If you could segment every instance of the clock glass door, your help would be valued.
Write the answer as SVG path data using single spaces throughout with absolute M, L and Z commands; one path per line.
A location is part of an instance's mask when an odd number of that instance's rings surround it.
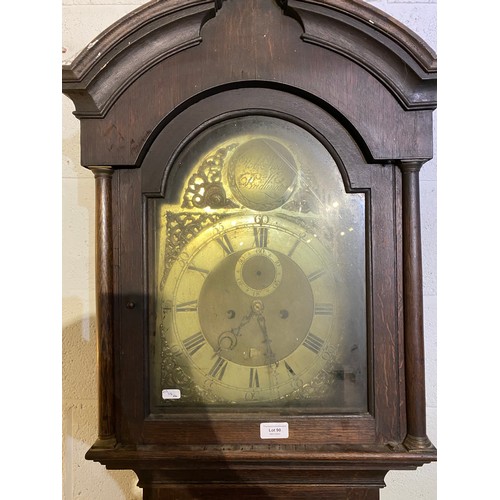
M 163 197 L 148 197 L 148 227 L 153 241 L 149 269 L 153 297 L 150 304 L 150 386 L 151 404 L 155 413 L 190 410 L 197 407 L 255 409 L 264 407 L 349 413 L 367 412 L 366 213 L 366 194 L 347 189 L 340 158 L 306 127 L 276 116 L 255 115 L 225 119 L 194 135 L 174 156 L 167 173 Z

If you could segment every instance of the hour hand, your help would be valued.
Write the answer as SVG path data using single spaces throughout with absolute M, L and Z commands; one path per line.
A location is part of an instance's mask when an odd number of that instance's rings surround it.
M 271 348 L 271 340 L 269 337 L 267 330 L 265 317 L 263 313 L 263 305 L 257 316 L 257 321 L 260 329 L 264 337 L 264 342 L 266 346 L 266 356 L 271 363 L 275 361 L 275 356 Z

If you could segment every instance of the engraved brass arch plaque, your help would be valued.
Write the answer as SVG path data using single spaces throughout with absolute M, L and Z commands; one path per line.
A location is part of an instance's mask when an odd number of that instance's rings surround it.
M 228 163 L 228 182 L 232 193 L 242 205 L 257 211 L 267 211 L 281 207 L 289 200 L 296 186 L 298 177 L 298 168 L 290 151 L 278 141 L 268 138 L 260 138 L 249 140 L 236 148 Z

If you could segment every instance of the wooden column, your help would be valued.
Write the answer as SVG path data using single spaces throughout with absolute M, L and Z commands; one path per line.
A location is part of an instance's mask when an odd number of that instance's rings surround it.
M 426 402 L 425 389 L 423 305 L 422 268 L 419 181 L 419 172 L 424 161 L 401 161 L 400 166 L 402 173 L 403 205 L 403 266 L 404 312 L 405 375 L 407 419 L 407 434 L 404 443 L 409 451 L 416 450 L 435 449 L 426 435 Z
M 96 303 L 97 325 L 97 354 L 98 376 L 98 439 L 95 445 L 104 447 L 113 446 L 115 440 L 114 417 L 114 385 L 113 362 L 113 281 L 112 222 L 111 197 L 112 189 L 111 184 L 113 172 L 112 167 L 90 167 L 95 177 L 95 185 L 96 241 L 95 245 L 96 255 Z

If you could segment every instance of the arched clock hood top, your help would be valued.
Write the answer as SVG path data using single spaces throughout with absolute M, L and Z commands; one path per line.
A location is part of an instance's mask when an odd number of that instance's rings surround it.
M 128 94 L 128 107 L 141 106 L 140 99 L 135 99 L 134 88 L 141 81 L 142 91 L 159 93 L 155 108 L 150 115 L 152 122 L 145 125 L 150 133 L 178 105 L 204 93 L 230 87 L 261 86 L 280 86 L 311 93 L 314 98 L 326 103 L 341 114 L 361 132 L 362 128 L 356 116 L 349 116 L 349 100 L 366 98 L 366 87 L 364 79 L 376 80 L 371 85 L 383 88 L 401 111 L 428 111 L 436 108 L 436 60 L 434 52 L 416 35 L 400 23 L 370 4 L 357 0 L 154 0 L 136 9 L 112 25 L 97 37 L 69 64 L 63 66 L 63 91 L 75 104 L 75 115 L 81 119 L 106 118 L 113 107 L 120 106 L 121 98 Z M 185 95 L 170 98 L 161 94 L 168 91 L 170 77 L 186 80 Z M 165 88 L 147 88 L 147 73 L 161 72 Z M 178 58 L 185 51 L 187 60 L 199 60 L 199 73 Z M 325 71 L 331 79 L 331 88 L 315 88 L 315 80 L 325 80 Z M 312 53 L 324 60 L 321 68 L 309 67 Z M 136 161 L 136 154 L 123 155 L 124 165 Z M 230 35 L 240 43 L 226 43 Z M 135 134 L 136 147 L 142 139 Z M 218 74 L 205 76 L 211 70 Z

